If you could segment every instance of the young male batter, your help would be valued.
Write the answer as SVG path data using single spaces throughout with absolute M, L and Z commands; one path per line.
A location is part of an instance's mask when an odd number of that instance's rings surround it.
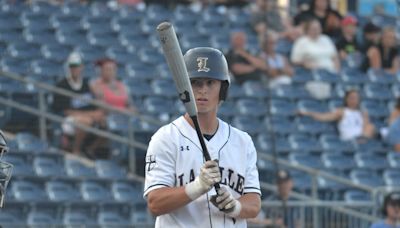
M 261 202 L 260 197 L 261 193 L 256 162 L 257 158 L 255 148 L 251 138 L 248 134 L 237 129 L 217 118 L 217 111 L 220 103 L 226 99 L 228 87 L 230 83 L 226 59 L 220 51 L 212 48 L 201 47 L 188 50 L 184 57 L 197 105 L 199 123 L 212 159 L 217 161 L 204 161 L 201 147 L 192 122 L 187 113 L 171 123 L 160 128 L 153 136 L 149 145 L 146 157 L 146 177 L 144 189 L 144 195 L 147 199 L 149 209 L 157 217 L 155 227 L 247 227 L 246 218 L 256 217 L 259 212 Z M 220 183 L 221 187 L 215 200 L 211 201 L 211 197 L 217 194 L 212 186 L 216 183 Z

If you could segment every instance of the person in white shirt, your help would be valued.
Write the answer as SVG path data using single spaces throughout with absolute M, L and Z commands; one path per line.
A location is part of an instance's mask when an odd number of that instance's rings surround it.
M 348 90 L 345 95 L 344 100 L 344 107 L 338 108 L 333 111 L 325 113 L 321 113 L 309 111 L 300 110 L 299 114 L 306 116 L 309 116 L 317 120 L 322 121 L 338 121 L 338 129 L 341 140 L 354 140 L 358 138 L 373 138 L 375 131 L 375 126 L 370 122 L 367 111 L 361 111 L 359 107 L 360 100 L 359 95 L 357 90 Z
M 313 18 L 306 22 L 305 21 L 304 27 L 305 35 L 297 39 L 294 44 L 291 54 L 291 60 L 294 64 L 302 66 L 308 69 L 324 69 L 333 72 L 338 72 L 340 69 L 340 63 L 337 50 L 333 42 L 328 36 L 321 33 L 321 25 L 317 19 Z
M 261 194 L 258 173 L 256 165 L 257 155 L 252 139 L 248 134 L 231 126 L 217 117 L 217 111 L 219 106 L 226 98 L 230 82 L 227 63 L 223 53 L 213 48 L 202 47 L 190 49 L 184 56 L 185 62 L 191 82 L 198 111 L 199 124 L 212 160 L 204 162 L 201 146 L 192 121 L 187 113 L 177 119 L 171 123 L 160 128 L 152 137 L 147 151 L 146 158 L 144 196 L 147 200 L 149 210 L 157 216 L 155 227 L 247 227 L 246 219 L 256 217 L 260 210 L 261 204 Z M 217 182 L 221 187 L 217 193 L 213 187 Z

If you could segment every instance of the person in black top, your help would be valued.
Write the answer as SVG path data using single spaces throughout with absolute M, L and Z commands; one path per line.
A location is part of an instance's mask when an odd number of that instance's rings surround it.
M 357 19 L 351 16 L 347 16 L 341 21 L 342 27 L 342 33 L 340 37 L 336 43 L 336 46 L 341 60 L 345 60 L 349 54 L 353 54 L 359 51 L 360 48 L 356 38 L 357 26 Z
M 230 72 L 234 75 L 235 81 L 241 84 L 248 80 L 252 80 L 261 81 L 263 75 L 262 71 L 265 70 L 265 63 L 260 59 L 253 55 L 245 49 L 247 38 L 245 33 L 241 31 L 236 31 L 231 36 L 231 47 L 227 54 L 226 53 L 228 65 Z
M 64 116 L 65 120 L 62 125 L 63 133 L 69 136 L 74 136 L 74 141 L 71 148 L 64 144 L 64 149 L 72 149 L 72 152 L 77 155 L 80 154 L 81 147 L 86 137 L 86 132 L 78 128 L 74 128 L 73 123 L 89 126 L 103 123 L 104 119 L 104 115 L 102 111 L 87 102 L 93 98 L 93 96 L 89 86 L 88 80 L 82 77 L 81 72 L 83 68 L 82 58 L 79 53 L 74 52 L 68 57 L 66 69 L 66 77 L 57 83 L 57 87 L 74 93 L 78 96 L 72 98 L 58 94 L 54 94 L 53 109 L 56 113 Z
M 342 16 L 335 10 L 331 9 L 330 5 L 328 0 L 312 0 L 311 4 L 309 9 L 300 13 L 294 17 L 294 23 L 296 26 L 302 24 L 307 21 L 313 18 L 317 18 L 322 26 L 323 33 L 329 36 L 335 40 L 339 38 L 341 33 L 341 28 L 340 30 Z
M 374 69 L 383 70 L 388 73 L 395 74 L 399 71 L 400 67 L 400 60 L 398 56 L 398 49 L 396 43 L 396 34 L 394 28 L 390 27 L 383 28 L 380 44 L 376 45 L 371 45 L 366 52 L 366 57 L 361 67 L 362 71 L 366 71 L 371 68 Z

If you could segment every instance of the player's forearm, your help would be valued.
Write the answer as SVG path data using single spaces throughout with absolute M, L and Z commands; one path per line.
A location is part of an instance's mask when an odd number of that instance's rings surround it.
M 251 193 L 243 195 L 239 199 L 240 204 L 241 202 L 241 210 L 239 216 L 241 218 L 245 218 L 243 219 L 250 218 L 254 218 L 259 214 L 261 207 L 261 200 L 259 195 L 255 193 Z
M 184 187 L 166 187 L 158 189 L 151 191 L 148 195 L 148 206 L 152 214 L 156 216 L 162 215 L 171 212 L 187 204 L 192 201 L 187 195 Z

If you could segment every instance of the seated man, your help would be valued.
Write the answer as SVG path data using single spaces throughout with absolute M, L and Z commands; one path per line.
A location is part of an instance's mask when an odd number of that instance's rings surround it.
M 74 123 L 87 126 L 92 126 L 96 124 L 103 124 L 104 120 L 104 115 L 102 111 L 94 106 L 86 102 L 93 98 L 92 94 L 90 90 L 88 81 L 82 77 L 81 72 L 83 68 L 82 58 L 79 53 L 74 52 L 68 57 L 67 64 L 66 77 L 57 83 L 57 87 L 79 95 L 76 97 L 72 98 L 59 94 L 55 94 L 54 97 L 53 108 L 55 112 L 65 116 L 65 120 L 62 126 L 64 134 L 68 136 L 74 136 L 74 141 L 71 148 L 67 145 L 64 145 L 65 149 L 71 149 L 73 154 L 80 155 L 82 145 L 86 137 L 87 133 L 79 128 L 75 128 L 71 123 Z

